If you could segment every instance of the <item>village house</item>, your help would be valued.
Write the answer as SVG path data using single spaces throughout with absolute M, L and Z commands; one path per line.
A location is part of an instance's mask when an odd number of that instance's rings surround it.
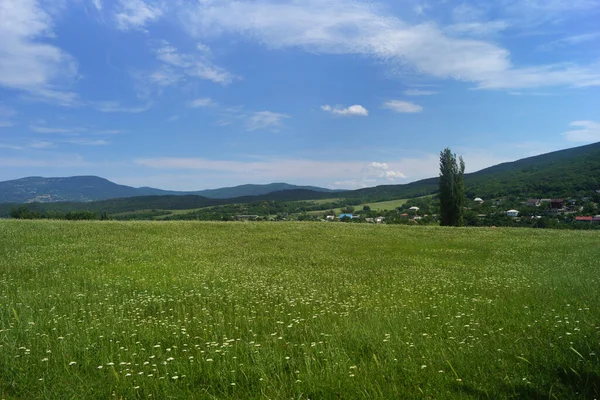
M 541 199 L 529 199 L 525 204 L 528 206 L 532 206 L 539 207 L 541 204 Z
M 517 210 L 508 210 L 506 213 L 508 217 L 514 218 L 518 217 L 519 211 Z
M 484 202 L 484 200 L 482 198 L 478 197 L 477 196 L 474 200 L 474 202 L 478 203 L 480 204 Z

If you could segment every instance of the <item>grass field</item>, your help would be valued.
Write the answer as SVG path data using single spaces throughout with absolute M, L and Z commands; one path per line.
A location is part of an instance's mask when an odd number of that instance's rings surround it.
M 389 210 L 394 210 L 399 207 L 405 204 L 408 200 L 409 199 L 400 199 L 396 200 L 387 201 L 383 202 L 371 203 L 364 204 L 370 207 L 372 211 Z M 361 208 L 365 205 L 361 205 L 359 209 L 363 209 Z
M 470 399 L 545 399 L 600 398 L 600 234 L 592 232 L 515 229 L 447 229 L 436 227 L 379 226 L 359 224 L 279 223 L 120 222 L 0 221 L 0 399 L 180 399 L 247 399 L 258 398 L 281 399 Z

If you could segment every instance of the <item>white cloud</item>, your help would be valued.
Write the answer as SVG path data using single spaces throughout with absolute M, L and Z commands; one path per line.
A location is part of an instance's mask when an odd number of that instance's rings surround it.
M 99 12 L 100 11 L 103 9 L 103 4 L 102 0 L 91 0 L 93 4 Z
M 423 111 L 423 107 L 414 103 L 409 102 L 405 101 L 395 100 L 390 100 L 383 103 L 383 107 L 394 111 L 400 113 L 419 113 Z
M 600 142 L 600 123 L 592 121 L 587 121 L 574 121 L 570 123 L 570 126 L 578 128 L 563 133 L 563 135 L 568 141 L 575 142 Z
M 58 127 L 53 127 L 37 125 L 33 125 L 29 128 L 34 132 L 38 133 L 51 134 L 73 134 L 87 130 L 85 128 L 77 127 L 66 128 Z
M 277 113 L 269 111 L 262 111 L 260 112 L 254 112 L 247 116 L 245 126 L 248 131 L 253 131 L 263 129 L 267 129 L 276 132 L 282 127 L 282 120 L 289 117 L 289 115 Z
M 226 70 L 212 63 L 209 57 L 209 53 L 204 49 L 199 49 L 198 54 L 191 54 L 179 53 L 178 50 L 167 42 L 162 42 L 162 44 L 156 51 L 156 56 L 163 64 L 160 69 L 151 75 L 151 78 L 154 82 L 164 86 L 171 85 L 183 80 L 187 77 L 204 79 L 225 85 L 230 83 L 237 77 Z
M 33 141 L 27 146 L 34 149 L 43 149 L 47 148 L 54 147 L 54 144 L 52 142 L 46 141 Z
M 405 179 L 406 175 L 402 172 L 391 170 L 387 163 L 373 162 L 364 168 L 362 172 L 367 176 L 374 176 L 385 179 L 389 181 L 394 181 L 396 178 Z
M 65 140 L 64 142 L 66 143 L 79 145 L 88 146 L 103 146 L 108 145 L 111 143 L 109 141 L 103 140 L 98 140 L 88 139 L 80 138 L 82 139 L 77 139 Z
M 117 24 L 118 29 L 123 30 L 135 29 L 144 30 L 146 25 L 156 20 L 163 15 L 163 11 L 161 7 L 149 4 L 148 2 L 141 0 L 120 0 L 119 3 L 118 11 L 115 15 L 115 19 Z
M 346 116 L 368 116 L 368 110 L 361 105 L 353 105 L 346 108 L 340 107 L 332 107 L 329 105 L 324 105 L 320 107 L 324 111 L 329 112 L 335 115 Z
M 153 82 L 160 86 L 170 86 L 176 84 L 181 81 L 184 77 L 184 75 L 176 71 L 172 68 L 168 66 L 164 65 L 157 70 L 153 72 L 149 75 L 149 79 Z
M 150 103 L 144 106 L 136 107 L 127 107 L 122 105 L 117 101 L 103 101 L 94 103 L 93 104 L 97 110 L 102 112 L 109 113 L 121 112 L 126 113 L 139 113 L 147 111 L 151 107 Z
M 59 48 L 48 43 L 44 40 L 53 36 L 53 17 L 43 9 L 37 0 L 0 0 L 0 76 L 0 86 L 23 91 L 34 100 L 41 100 L 67 106 L 77 105 L 77 94 L 62 89 L 77 79 L 77 64 L 73 57 Z
M 417 89 L 408 89 L 403 92 L 404 95 L 409 96 L 426 96 L 438 94 L 438 92 L 434 91 L 425 90 Z
M 23 150 L 23 148 L 22 146 L 12 145 L 13 144 L 0 143 L 0 149 L 18 150 Z
M 477 88 L 496 89 L 566 85 L 573 86 L 600 85 L 600 70 L 596 65 L 558 64 L 519 67 L 513 64 L 508 50 L 492 42 L 449 36 L 434 23 L 410 24 L 383 11 L 377 4 L 361 1 L 348 2 L 341 0 L 322 1 L 318 0 L 295 1 L 284 3 L 268 0 L 245 2 L 229 0 L 205 2 L 194 8 L 187 8 L 179 14 L 187 30 L 195 37 L 206 38 L 234 33 L 273 49 L 298 48 L 314 53 L 337 54 L 357 54 L 385 61 L 396 71 L 415 71 L 438 78 L 472 82 Z M 529 8 L 554 9 L 567 3 L 555 1 L 553 8 L 544 2 L 532 0 L 526 3 L 536 3 Z M 499 28 L 503 25 L 498 22 L 487 26 Z M 510 1 L 506 8 L 516 7 L 516 3 Z
M 189 107 L 196 108 L 208 107 L 216 105 L 214 101 L 210 98 L 199 98 L 194 100 L 189 103 Z
M 509 24 L 505 21 L 486 21 L 484 22 L 465 22 L 451 25 L 446 28 L 446 31 L 450 34 L 464 35 L 477 36 L 484 36 L 498 33 L 509 28 Z

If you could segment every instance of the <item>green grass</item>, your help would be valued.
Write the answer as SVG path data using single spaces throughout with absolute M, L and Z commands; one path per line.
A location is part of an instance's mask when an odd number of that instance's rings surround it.
M 0 399 L 186 398 L 205 399 L 340 399 L 433 399 L 547 399 L 598 398 L 600 394 L 600 271 L 600 234 L 593 232 L 513 229 L 455 229 L 355 224 L 298 223 L 101 222 L 15 221 L 0 221 Z
M 388 201 L 382 202 L 370 203 L 364 204 L 368 206 L 374 211 L 393 210 L 405 204 L 408 200 L 409 199 L 399 199 L 395 200 Z M 356 209 L 362 209 L 363 205 Z

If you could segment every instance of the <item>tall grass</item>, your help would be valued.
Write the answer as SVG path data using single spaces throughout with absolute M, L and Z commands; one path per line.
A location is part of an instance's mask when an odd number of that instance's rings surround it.
M 430 227 L 377 226 L 359 224 L 258 223 L 2 221 L 0 225 L 0 399 L 137 398 L 251 399 L 410 398 L 464 399 L 469 398 L 596 398 L 600 396 L 600 234 L 591 232 L 508 229 L 449 229 Z

